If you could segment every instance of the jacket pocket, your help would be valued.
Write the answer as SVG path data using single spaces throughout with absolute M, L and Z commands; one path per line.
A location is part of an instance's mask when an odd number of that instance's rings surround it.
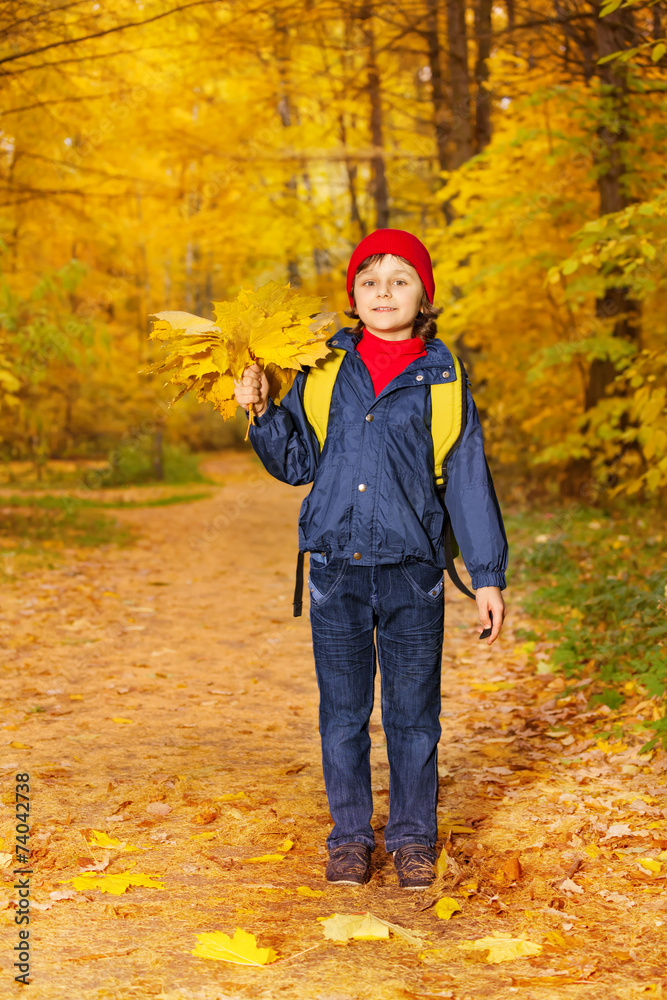
M 416 561 L 407 563 L 401 562 L 400 567 L 401 571 L 408 582 L 417 595 L 426 601 L 437 602 L 444 588 L 444 571 L 431 563 L 422 561 Z

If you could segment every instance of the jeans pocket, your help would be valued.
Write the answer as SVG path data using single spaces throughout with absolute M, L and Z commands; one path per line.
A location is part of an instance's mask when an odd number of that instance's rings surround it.
M 327 556 L 323 558 L 320 553 L 310 553 L 310 566 L 308 580 L 308 587 L 312 603 L 320 606 L 331 597 L 341 580 L 345 572 L 347 564 L 345 559 L 333 559 Z M 313 559 L 314 554 L 317 558 Z
M 408 563 L 400 563 L 400 569 L 414 591 L 426 601 L 437 602 L 444 588 L 444 571 L 429 562 L 416 561 Z

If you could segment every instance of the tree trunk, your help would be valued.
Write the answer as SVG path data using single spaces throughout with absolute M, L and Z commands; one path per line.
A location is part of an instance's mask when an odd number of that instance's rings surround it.
M 452 98 L 452 119 L 451 137 L 453 144 L 450 168 L 455 169 L 470 158 L 473 154 L 470 91 L 467 48 L 467 37 L 465 15 L 465 0 L 447 0 L 447 14 L 449 49 L 449 64 Z
M 345 154 L 345 164 L 349 196 L 350 200 L 350 220 L 353 226 L 357 226 L 360 234 L 359 238 L 362 239 L 367 235 L 367 231 L 365 223 L 360 213 L 356 185 L 358 171 L 357 165 Z M 344 116 L 344 112 L 339 114 L 339 132 L 342 148 L 347 150 L 347 133 Z
M 379 71 L 376 60 L 375 39 L 372 19 L 373 13 L 372 6 L 369 2 L 361 9 L 360 16 L 367 55 L 367 87 L 370 104 L 370 118 L 369 123 L 373 153 L 370 160 L 372 181 L 371 188 L 375 207 L 376 217 L 375 224 L 376 228 L 387 228 L 389 224 L 389 194 L 386 176 L 384 148 L 383 120 Z
M 598 165 L 602 168 L 598 178 L 599 210 L 601 216 L 622 210 L 627 204 L 624 182 L 627 167 L 622 146 L 628 141 L 628 71 L 626 65 L 613 60 L 598 66 L 600 84 L 608 92 L 601 97 L 602 122 L 596 131 L 602 151 L 598 156 Z M 628 297 L 626 287 L 614 284 L 610 275 L 610 283 L 603 296 L 596 300 L 596 316 L 603 320 L 618 315 L 613 332 L 613 336 L 640 342 L 639 304 Z M 609 15 L 596 19 L 599 58 L 630 47 L 636 42 L 633 14 L 630 8 L 622 8 Z M 612 362 L 596 358 L 591 364 L 585 402 L 585 410 L 591 409 L 604 397 L 607 388 L 614 380 L 616 372 Z
M 289 42 L 289 28 L 275 19 L 274 24 L 276 35 L 276 56 L 280 79 L 281 95 L 277 105 L 277 109 L 283 128 L 289 128 L 292 123 L 292 112 L 291 99 L 288 84 Z M 295 254 L 288 250 L 286 265 L 288 281 L 292 289 L 301 287 L 301 281 L 298 260 Z M 298 186 L 296 174 L 292 173 L 285 184 L 286 196 L 289 204 L 296 206 L 298 194 Z
M 477 45 L 477 57 L 475 67 L 476 94 L 475 99 L 475 149 L 478 153 L 491 141 L 491 94 L 487 87 L 489 74 L 488 63 L 491 49 L 492 31 L 491 22 L 492 0 L 477 0 L 475 8 L 475 34 Z
M 449 160 L 447 146 L 450 134 L 444 82 L 442 73 L 441 52 L 438 25 L 438 14 L 439 0 L 427 0 L 427 6 L 426 29 L 423 33 L 427 43 L 433 111 L 433 122 L 435 134 L 439 170 L 444 171 L 449 169 Z
M 597 67 L 601 89 L 598 108 L 600 123 L 597 129 L 599 151 L 597 155 L 599 210 L 601 216 L 621 210 L 628 205 L 624 181 L 627 170 L 623 146 L 628 142 L 628 72 L 626 64 L 613 60 Z M 640 304 L 628 296 L 628 287 L 615 282 L 613 273 L 608 276 L 608 284 L 603 295 L 596 299 L 595 307 L 596 317 L 603 321 L 615 317 L 612 335 L 641 345 Z M 632 9 L 626 8 L 596 20 L 598 58 L 630 48 L 636 41 Z M 616 377 L 616 367 L 612 361 L 602 358 L 591 361 L 584 396 L 584 412 L 589 411 L 605 398 Z M 562 488 L 564 493 L 585 498 L 597 495 L 590 460 L 582 458 L 570 462 Z

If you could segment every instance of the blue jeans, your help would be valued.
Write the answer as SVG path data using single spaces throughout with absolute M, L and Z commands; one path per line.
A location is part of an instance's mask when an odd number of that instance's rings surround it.
M 373 708 L 376 648 L 381 677 L 381 706 L 390 772 L 389 816 L 384 835 L 387 853 L 411 842 L 435 846 L 437 835 L 436 811 L 438 790 L 437 747 L 440 735 L 440 683 L 444 620 L 443 571 L 431 563 L 416 561 L 374 566 L 355 566 L 347 560 L 311 553 L 309 576 L 310 614 L 316 671 L 320 695 L 319 723 L 325 785 L 334 826 L 326 842 L 330 849 L 351 841 L 375 847 L 371 818 L 373 809 L 371 789 L 369 719 Z

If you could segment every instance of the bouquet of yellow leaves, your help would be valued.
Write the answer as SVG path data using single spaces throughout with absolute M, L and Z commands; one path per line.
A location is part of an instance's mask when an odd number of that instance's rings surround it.
M 150 338 L 166 342 L 168 349 L 166 357 L 145 369 L 145 374 L 171 371 L 169 382 L 182 387 L 171 403 L 193 389 L 199 401 L 210 401 L 225 419 L 233 417 L 238 405 L 234 395 L 234 380 L 240 380 L 246 368 L 256 362 L 264 368 L 269 384 L 269 395 L 274 398 L 291 385 L 297 372 L 330 354 L 330 349 L 326 346 L 327 330 L 338 314 L 321 312 L 321 298 L 302 295 L 290 288 L 271 281 L 254 292 L 242 290 L 232 302 L 214 302 L 215 321 L 211 321 L 186 312 L 168 311 L 155 313 Z M 249 410 L 249 427 L 253 420 L 252 404 Z

